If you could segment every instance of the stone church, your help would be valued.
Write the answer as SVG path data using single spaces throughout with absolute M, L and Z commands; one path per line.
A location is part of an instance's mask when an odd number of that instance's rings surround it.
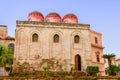
M 103 75 L 104 75 L 104 61 L 102 57 L 103 53 L 102 38 L 102 34 L 94 31 L 90 29 L 90 25 L 88 24 L 82 24 L 78 23 L 78 19 L 76 15 L 69 13 L 71 14 L 66 14 L 62 19 L 61 17 L 58 13 L 54 12 L 50 13 L 45 17 L 41 13 L 37 11 L 34 11 L 28 14 L 28 20 L 26 21 L 19 21 L 21 20 L 16 21 L 15 39 L 14 60 L 14 69 L 15 71 L 18 67 L 18 64 L 28 63 L 30 68 L 34 69 L 35 71 L 39 71 L 43 70 L 43 67 L 48 67 L 50 71 L 59 71 L 63 70 L 66 71 L 70 71 L 71 67 L 70 63 L 71 64 L 73 64 L 76 71 L 85 71 L 88 65 L 89 66 L 98 66 L 100 70 L 100 74 Z

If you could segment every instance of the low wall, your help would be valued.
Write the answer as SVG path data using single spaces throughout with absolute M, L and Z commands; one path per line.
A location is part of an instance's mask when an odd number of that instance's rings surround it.
M 86 76 L 88 77 L 84 77 L 74 78 L 69 76 L 67 77 L 0 77 L 0 80 L 120 80 L 120 77 L 106 77 L 108 76 L 102 77 L 90 77 Z

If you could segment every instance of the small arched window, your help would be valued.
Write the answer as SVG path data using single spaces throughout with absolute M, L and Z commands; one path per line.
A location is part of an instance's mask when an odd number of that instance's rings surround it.
M 14 51 L 14 44 L 12 43 L 11 42 L 8 46 L 8 48 Z
M 54 42 L 55 43 L 59 43 L 59 35 L 57 34 L 55 34 L 53 38 Z
M 96 36 L 95 38 L 95 42 L 97 45 L 98 42 L 98 38 Z
M 96 53 L 96 58 L 97 62 L 100 62 L 100 54 L 98 53 Z
M 80 38 L 77 34 L 74 38 L 74 43 L 79 43 L 80 42 Z
M 38 34 L 34 33 L 32 36 L 32 42 L 38 42 Z

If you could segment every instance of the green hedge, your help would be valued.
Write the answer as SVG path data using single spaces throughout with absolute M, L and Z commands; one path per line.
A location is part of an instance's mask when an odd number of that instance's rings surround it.
M 87 66 L 86 72 L 91 76 L 96 76 L 99 71 L 99 67 L 97 66 Z

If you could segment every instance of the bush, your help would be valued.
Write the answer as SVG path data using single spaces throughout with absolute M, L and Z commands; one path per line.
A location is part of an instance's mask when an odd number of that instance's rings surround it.
M 62 76 L 62 77 L 67 75 L 67 73 L 63 71 L 59 72 L 57 72 L 58 76 Z
M 97 66 L 87 66 L 86 72 L 91 76 L 96 76 L 99 71 L 99 67 Z
M 50 70 L 47 74 L 47 76 L 53 77 L 55 74 L 54 72 L 50 72 Z
M 120 71 L 120 67 L 119 67 L 115 65 L 111 65 L 110 67 L 106 68 L 106 70 L 105 70 L 108 75 L 111 76 L 116 76 L 117 72 L 119 72 Z
M 48 71 L 50 69 L 48 67 L 44 66 L 43 69 L 44 71 Z

